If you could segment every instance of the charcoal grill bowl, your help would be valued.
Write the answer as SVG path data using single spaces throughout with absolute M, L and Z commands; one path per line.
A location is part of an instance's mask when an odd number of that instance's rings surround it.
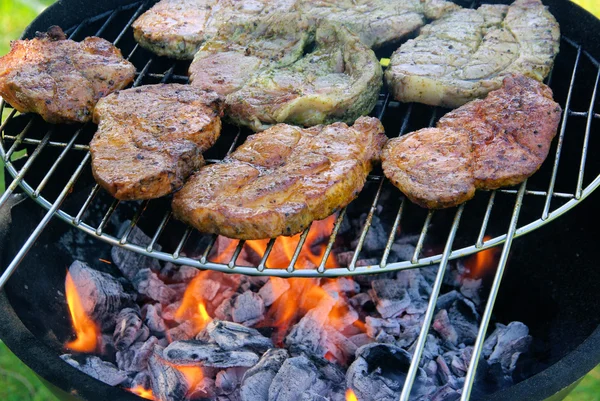
M 600 237 L 596 222 L 600 216 L 596 206 L 600 200 L 600 193 L 596 193 L 571 212 L 569 216 L 539 230 L 536 235 L 527 236 L 515 243 L 495 312 L 500 321 L 522 320 L 530 326 L 535 339 L 550 332 L 544 341 L 548 349 L 548 367 L 535 375 L 509 388 L 483 398 L 472 398 L 490 401 L 526 401 L 561 400 L 567 390 L 600 362 L 600 304 L 597 297 L 600 292 L 600 273 L 595 256 Z M 60 359 L 61 346 L 69 337 L 71 330 L 63 294 L 65 270 L 74 259 L 56 244 L 56 240 L 69 230 L 78 231 L 58 221 L 54 221 L 38 240 L 4 290 L 0 294 L 0 337 L 17 356 L 47 382 L 60 399 L 73 400 L 73 394 L 90 401 L 120 400 L 133 401 L 139 398 L 121 389 L 108 386 L 78 371 Z M 12 222 L 4 239 L 0 231 L 0 263 L 12 257 L 37 221 L 33 200 L 27 199 L 12 209 Z M 113 267 L 98 260 L 110 258 L 110 246 L 83 236 L 89 240 L 80 246 L 93 256 L 86 259 L 93 267 L 109 272 Z M 534 284 L 529 291 L 522 290 L 521 283 Z M 539 322 L 535 325 L 527 321 L 537 314 Z

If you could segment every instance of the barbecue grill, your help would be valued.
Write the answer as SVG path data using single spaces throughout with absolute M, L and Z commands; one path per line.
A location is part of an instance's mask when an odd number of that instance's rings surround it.
M 600 117 L 595 103 L 600 76 L 599 45 L 590 40 L 599 22 L 570 3 L 555 0 L 546 2 L 561 24 L 561 51 L 548 81 L 564 111 L 557 138 L 549 157 L 538 173 L 518 187 L 478 193 L 475 199 L 454 209 L 427 212 L 410 203 L 376 170 L 371 174 L 359 199 L 349 207 L 361 209 L 366 215 L 352 258 L 346 266 L 326 268 L 326 262 L 332 251 L 348 209 L 339 211 L 321 263 L 311 269 L 296 266 L 311 227 L 301 234 L 288 266 L 272 266 L 267 262 L 277 239 L 270 240 L 256 266 L 239 266 L 237 261 L 246 241 L 238 241 L 230 261 L 217 264 L 208 258 L 218 238 L 212 235 L 200 258 L 187 257 L 185 250 L 199 233 L 172 219 L 168 199 L 139 202 L 121 202 L 110 197 L 94 183 L 89 166 L 90 156 L 88 144 L 94 132 L 94 126 L 51 126 L 32 115 L 19 115 L 4 102 L 0 103 L 1 127 L 0 154 L 12 179 L 0 201 L 0 208 L 19 187 L 45 210 L 45 215 L 6 268 L 0 279 L 1 289 L 54 216 L 106 243 L 165 261 L 228 273 L 286 277 L 334 277 L 387 272 L 439 264 L 434 286 L 401 399 L 408 400 L 433 317 L 435 307 L 449 261 L 500 245 L 502 250 L 466 379 L 462 400 L 469 400 L 486 332 L 514 239 L 546 225 L 576 206 L 600 186 L 600 167 L 598 162 L 587 159 L 588 150 L 597 144 L 591 134 Z M 134 86 L 163 82 L 187 83 L 187 63 L 160 58 L 141 48 L 134 42 L 130 27 L 134 20 L 152 5 L 152 1 L 107 1 L 92 5 L 82 0 L 69 0 L 53 5 L 26 30 L 24 37 L 30 37 L 54 24 L 60 24 L 71 39 L 79 40 L 91 35 L 103 37 L 113 42 L 138 69 Z M 373 113 L 383 121 L 388 136 L 393 137 L 427 126 L 432 126 L 447 110 L 414 104 L 399 104 L 384 90 Z M 392 217 L 386 247 L 375 263 L 359 267 L 358 262 L 378 207 L 390 211 Z M 216 146 L 205 155 L 208 163 L 218 162 L 242 143 L 249 132 L 230 126 L 225 128 Z M 391 247 L 400 231 L 418 234 L 418 243 L 410 260 L 387 263 Z M 119 233 L 108 224 L 116 213 L 129 216 L 131 223 L 124 232 Z M 149 243 L 131 243 L 129 236 L 136 224 L 152 235 Z M 29 155 L 25 160 L 13 161 L 13 155 L 25 148 Z M 446 244 L 438 251 L 427 248 L 431 242 Z M 389 56 L 391 49 L 381 49 L 380 55 Z M 493 227 L 506 226 L 503 231 L 489 230 Z M 479 1 L 462 5 L 477 7 Z M 568 154 L 568 162 L 560 161 Z

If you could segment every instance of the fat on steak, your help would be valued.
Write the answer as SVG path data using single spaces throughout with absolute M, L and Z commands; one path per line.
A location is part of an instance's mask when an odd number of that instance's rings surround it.
M 297 0 L 297 7 L 307 16 L 318 19 L 326 19 L 331 22 L 341 24 L 360 37 L 363 43 L 369 47 L 376 48 L 399 41 L 426 24 L 428 20 L 434 20 L 451 11 L 460 9 L 459 6 L 449 1 L 441 0 L 351 0 Z
M 226 96 L 226 114 L 234 122 L 259 132 L 279 122 L 303 126 L 311 126 L 339 121 L 351 123 L 362 115 L 368 114 L 375 106 L 382 83 L 382 69 L 374 52 L 362 43 L 359 38 L 340 25 L 324 21 L 309 24 L 300 14 L 275 14 L 258 22 L 227 28 L 220 32 L 219 37 L 206 43 L 197 54 L 190 68 L 192 85 L 205 89 L 210 89 Z
M 161 0 L 150 9 L 139 17 L 133 24 L 134 36 L 141 46 L 154 52 L 159 55 L 179 59 L 192 59 L 204 41 L 209 39 L 215 35 L 220 27 L 232 24 L 244 23 L 260 15 L 265 16 L 273 12 L 291 10 L 296 0 Z
M 204 164 L 202 153 L 212 146 L 220 136 L 222 104 L 216 93 L 203 91 L 189 85 L 171 84 L 160 84 L 139 87 L 117 92 L 101 100 L 94 111 L 94 121 L 100 126 L 90 144 L 93 174 L 98 183 L 115 197 L 122 200 L 152 199 L 166 195 L 180 188 L 188 176 Z
M 384 76 L 396 99 L 405 102 L 417 102 L 454 108 L 474 99 L 484 97 L 487 93 L 500 87 L 504 76 L 511 74 L 523 74 L 541 81 L 549 74 L 559 49 L 560 30 L 557 22 L 540 0 L 517 0 L 511 5 L 483 5 L 477 10 L 464 9 L 446 14 L 436 21 L 422 28 L 418 37 L 405 43 L 392 55 L 389 68 Z
M 379 161 L 381 149 L 387 138 L 379 120 L 371 117 L 361 117 L 351 126 L 341 123 L 304 129 L 286 124 L 278 124 L 265 131 L 250 136 L 245 143 L 222 162 L 206 166 L 193 175 L 180 191 L 174 195 L 172 207 L 176 217 L 203 232 L 218 234 L 246 240 L 272 238 L 282 235 L 288 236 L 301 232 L 314 220 L 323 219 L 351 202 L 361 190 L 374 163 Z
M 412 201 L 423 207 L 434 209 L 452 207 L 471 199 L 477 189 L 489 190 L 519 184 L 536 172 L 547 156 L 552 140 L 556 134 L 562 110 L 558 103 L 553 101 L 551 89 L 534 79 L 520 75 L 505 76 L 502 88 L 493 91 L 483 100 L 475 100 L 445 115 L 434 128 L 422 129 L 389 141 L 382 152 L 382 165 L 385 175 Z
M 47 33 L 38 33 L 37 37 L 31 40 L 19 40 L 12 42 L 10 52 L 0 59 L 0 96 L 20 112 L 32 112 L 40 114 L 43 119 L 51 123 L 88 122 L 92 117 L 92 113 L 99 99 L 115 91 L 123 88 L 133 81 L 136 69 L 133 64 L 123 59 L 121 51 L 106 40 L 96 37 L 89 37 L 80 42 L 69 40 L 58 26 L 52 26 Z

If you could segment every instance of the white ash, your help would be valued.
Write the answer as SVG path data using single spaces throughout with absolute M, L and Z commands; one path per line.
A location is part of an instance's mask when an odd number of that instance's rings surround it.
M 166 336 L 168 340 L 172 342 L 177 341 L 186 340 L 195 337 L 197 334 L 197 330 L 193 322 L 189 321 L 184 321 L 184 322 L 168 330 Z
M 258 295 L 263 299 L 265 306 L 269 306 L 273 304 L 276 300 L 290 288 L 290 285 L 287 280 L 277 277 L 273 277 L 258 291 Z
M 113 341 L 117 350 L 124 350 L 145 334 L 145 338 L 140 341 L 145 341 L 148 337 L 149 331 L 145 326 L 145 330 L 142 330 L 143 323 L 138 310 L 131 308 L 125 308 L 120 311 L 115 320 L 115 327 L 113 335 Z
M 167 330 L 167 326 L 164 321 L 162 317 L 162 306 L 159 304 L 147 304 L 141 309 L 144 324 L 147 326 L 151 334 L 160 337 L 164 337 Z
M 267 351 L 262 357 L 259 362 L 247 371 L 244 375 L 241 385 L 240 393 L 242 401 L 268 401 L 269 397 L 269 389 L 274 379 L 284 362 L 288 359 L 289 355 L 285 349 L 278 348 L 274 348 Z
M 147 369 L 148 361 L 153 352 L 155 347 L 160 341 L 155 337 L 150 337 L 144 342 L 138 342 L 134 344 L 125 351 L 117 351 L 116 356 L 117 366 L 122 370 L 129 372 L 139 372 Z
M 178 370 L 164 360 L 162 356 L 162 348 L 157 346 L 148 361 L 148 371 L 150 375 L 151 386 L 153 394 L 159 401 L 180 401 L 184 400 L 189 389 L 189 386 L 183 374 Z
M 236 298 L 231 310 L 231 315 L 234 322 L 243 324 L 248 326 L 252 326 L 264 319 L 265 307 L 263 299 L 257 294 L 247 290 Z
M 112 260 L 121 272 L 128 280 L 132 280 L 139 270 L 146 268 L 156 272 L 160 270 L 160 264 L 157 259 L 141 255 L 135 252 L 129 251 L 121 247 L 113 247 L 111 251 Z M 135 226 L 131 231 L 128 237 L 128 242 L 146 247 L 150 244 L 151 240 L 142 230 Z M 129 227 L 131 221 L 124 222 L 119 231 L 118 237 L 121 237 Z M 156 244 L 155 249 L 160 251 L 161 247 Z
M 131 280 L 133 285 L 139 293 L 149 298 L 162 304 L 168 304 L 178 297 L 176 291 L 170 288 L 150 269 L 140 269 Z
M 163 355 L 166 360 L 174 364 L 184 366 L 201 366 L 221 368 L 236 367 L 250 367 L 255 365 L 259 361 L 259 356 L 253 352 L 247 350 L 227 351 L 222 349 L 216 344 L 209 343 L 199 340 L 188 340 L 186 341 L 175 341 L 165 348 Z
M 115 386 L 124 382 L 128 377 L 126 372 L 120 370 L 110 362 L 103 361 L 103 360 L 96 356 L 88 356 L 81 362 L 75 359 L 69 354 L 65 354 L 60 357 L 66 362 L 72 366 L 94 378 L 103 382 L 111 386 Z
M 262 353 L 273 347 L 273 344 L 270 338 L 265 337 L 255 329 L 231 322 L 214 320 L 207 325 L 205 330 L 198 335 L 197 339 L 204 339 L 216 343 L 222 350 L 229 351 L 241 349 L 246 349 Z
M 183 265 L 176 265 L 168 261 L 160 271 L 160 276 L 165 282 L 180 283 L 187 283 L 197 276 L 201 272 L 196 268 L 191 266 Z

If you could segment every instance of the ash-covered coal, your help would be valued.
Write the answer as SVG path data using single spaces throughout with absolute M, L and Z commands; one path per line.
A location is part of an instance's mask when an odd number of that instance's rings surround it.
M 228 275 L 160 262 L 115 247 L 112 260 L 124 276 L 119 278 L 95 271 L 83 263 L 75 262 L 71 269 L 82 277 L 90 315 L 102 326 L 102 344 L 97 355 L 63 355 L 66 362 L 109 384 L 150 389 L 158 401 L 285 401 L 289 400 L 345 401 L 345 390 L 352 389 L 360 400 L 397 400 L 401 392 L 426 310 L 437 270 L 437 266 L 377 275 L 335 279 L 301 279 L 263 278 Z M 411 398 L 417 401 L 453 401 L 460 397 L 478 328 L 484 293 L 482 280 L 468 277 L 460 261 L 450 265 L 435 312 Z M 518 321 L 499 325 L 485 342 L 479 369 L 478 391 L 493 391 L 512 384 L 519 357 L 529 349 L 531 341 L 527 327 Z M 365 242 L 358 265 L 373 264 L 376 254 L 380 256 L 388 240 L 388 231 L 383 229 L 383 218 L 376 213 Z M 388 263 L 411 259 L 418 237 L 398 235 L 391 247 Z M 366 218 L 365 214 L 343 224 L 340 235 L 359 232 Z M 148 244 L 149 239 L 136 227 L 128 239 Z M 334 248 L 339 264 L 354 256 Z M 219 250 L 227 248 L 228 240 L 218 239 Z M 241 255 L 251 258 L 255 251 L 244 249 Z

